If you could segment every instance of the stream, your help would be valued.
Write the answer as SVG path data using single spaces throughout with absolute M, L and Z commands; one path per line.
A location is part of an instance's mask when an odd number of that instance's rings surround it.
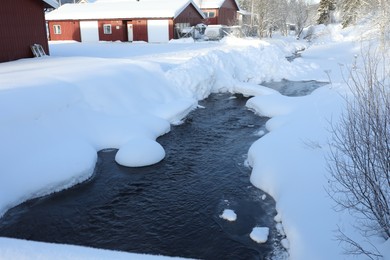
M 160 163 L 147 167 L 131 168 L 123 167 L 114 162 L 116 149 L 100 150 L 94 175 L 90 180 L 65 191 L 26 202 L 8 211 L 0 221 L 0 236 L 40 241 L 78 245 L 132 252 L 203 259 L 270 259 L 284 252 L 279 242 L 283 238 L 275 228 L 274 217 L 276 213 L 274 200 L 262 191 L 252 186 L 249 180 L 251 169 L 244 164 L 250 145 L 266 132 L 265 125 L 267 118 L 257 116 L 244 107 L 247 99 L 241 95 L 223 94 L 211 94 L 206 100 L 199 102 L 200 108 L 190 113 L 183 124 L 172 127 L 172 131 L 156 140 L 165 148 L 166 156 Z M 263 84 L 292 96 L 306 95 L 319 86 L 319 82 L 295 82 L 284 81 L 276 83 L 267 83 Z M 255 242 L 248 236 L 254 227 L 270 227 L 269 240 L 261 245 Z M 237 220 L 230 222 L 220 217 L 224 209 L 233 209 L 237 215 Z

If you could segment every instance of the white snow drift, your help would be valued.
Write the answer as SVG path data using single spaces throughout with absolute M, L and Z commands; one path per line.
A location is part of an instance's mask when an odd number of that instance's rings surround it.
M 340 64 L 350 65 L 360 46 L 353 34 L 331 26 L 323 28 L 322 37 L 310 44 L 290 39 L 274 39 L 267 41 L 226 39 L 220 43 L 148 44 L 103 43 L 87 44 L 69 42 L 51 43 L 51 57 L 22 60 L 0 64 L 0 216 L 12 207 L 26 200 L 64 189 L 89 178 L 93 172 L 98 151 L 105 148 L 118 148 L 117 161 L 123 165 L 140 166 L 157 162 L 164 157 L 163 148 L 154 140 L 169 131 L 171 123 L 177 123 L 197 105 L 197 100 L 207 97 L 211 92 L 228 91 L 257 96 L 248 101 L 248 106 L 257 113 L 271 117 L 267 124 L 269 132 L 251 146 L 247 162 L 253 167 L 251 182 L 275 198 L 279 220 L 288 239 L 283 242 L 292 260 L 317 260 L 340 259 L 344 257 L 333 232 L 338 226 L 358 240 L 362 238 L 350 227 L 354 220 L 348 213 L 335 212 L 324 188 L 327 184 L 325 158 L 329 133 L 326 129 L 330 119 L 336 120 L 343 108 L 342 94 L 347 93 L 340 71 Z M 118 257 L 117 253 L 11 239 L 0 238 L 0 258 L 63 258 L 76 256 L 93 258 Z M 289 98 L 259 85 L 263 81 L 287 79 L 328 81 L 330 76 L 333 83 L 317 90 L 307 97 Z M 376 247 L 390 260 L 389 243 L 377 238 Z M 306 50 L 301 57 L 290 63 L 284 58 L 304 46 Z

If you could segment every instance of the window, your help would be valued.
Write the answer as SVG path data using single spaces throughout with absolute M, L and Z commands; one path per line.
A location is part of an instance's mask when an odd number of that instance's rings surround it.
M 54 30 L 54 34 L 62 34 L 61 29 L 61 25 L 55 25 L 53 26 Z
M 211 18 L 215 17 L 215 12 L 211 11 L 208 11 L 204 12 L 204 13 L 206 17 L 207 18 Z
M 112 29 L 111 24 L 104 24 L 103 27 L 104 34 L 112 34 Z

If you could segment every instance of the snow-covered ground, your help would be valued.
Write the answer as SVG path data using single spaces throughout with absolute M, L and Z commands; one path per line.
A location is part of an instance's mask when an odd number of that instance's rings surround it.
M 343 108 L 342 94 L 347 93 L 339 65 L 349 66 L 359 52 L 358 34 L 335 27 L 323 28 L 321 35 L 310 44 L 291 39 L 278 38 L 265 41 L 228 38 L 220 42 L 172 42 L 168 44 L 114 43 L 83 44 L 71 42 L 50 43 L 51 57 L 22 60 L 0 64 L 0 202 L 0 216 L 12 207 L 26 200 L 64 189 L 91 177 L 97 158 L 96 152 L 104 148 L 118 148 L 117 162 L 125 165 L 140 166 L 157 162 L 164 157 L 164 149 L 154 140 L 170 130 L 170 124 L 178 123 L 187 113 L 196 108 L 198 100 L 205 98 L 212 92 L 229 91 L 255 96 L 248 101 L 248 107 L 260 114 L 272 117 L 267 124 L 268 133 L 252 145 L 248 155 L 248 162 L 253 168 L 251 182 L 275 198 L 278 214 L 276 218 L 280 231 L 282 226 L 287 238 L 283 243 L 289 250 L 290 260 L 343 259 L 342 249 L 335 239 L 337 225 L 358 239 L 350 225 L 353 221 L 350 215 L 333 211 L 333 203 L 324 190 L 327 184 L 325 156 L 328 151 L 327 143 L 329 118 L 337 119 Z M 134 255 L 69 246 L 0 238 L 0 259 L 50 258 L 98 257 L 103 258 L 134 257 Z M 310 96 L 290 98 L 257 84 L 262 82 L 281 79 L 330 81 L 333 83 L 317 89 Z M 307 48 L 301 57 L 290 63 L 284 57 L 303 47 Z M 377 240 L 377 246 L 390 259 L 389 242 Z M 141 151 L 144 156 L 135 160 Z

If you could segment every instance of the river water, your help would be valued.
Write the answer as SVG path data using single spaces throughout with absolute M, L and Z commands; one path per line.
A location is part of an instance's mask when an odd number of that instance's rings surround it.
M 251 144 L 258 139 L 265 130 L 266 118 L 258 117 L 244 107 L 247 99 L 240 95 L 222 94 L 214 94 L 199 104 L 203 107 L 190 113 L 183 124 L 172 127 L 172 131 L 156 140 L 166 149 L 166 158 L 156 165 L 137 168 L 120 167 L 114 160 L 116 150 L 110 149 L 101 151 L 93 178 L 86 182 L 56 194 L 29 201 L 9 211 L 0 221 L 0 236 L 19 238 L 40 241 L 80 245 L 132 252 L 205 259 L 267 259 L 279 254 L 282 250 L 280 244 L 281 236 L 276 232 L 274 219 L 276 213 L 273 199 L 251 185 L 249 179 L 251 170 L 245 164 L 246 154 Z M 304 95 L 316 88 L 318 84 L 314 82 L 297 85 L 295 92 L 281 85 L 268 85 L 290 95 Z M 250 239 L 249 235 L 253 227 L 270 227 L 270 235 L 268 241 L 263 244 L 256 243 Z M 233 209 L 237 215 L 237 220 L 233 222 L 226 221 L 220 217 L 224 209 Z

